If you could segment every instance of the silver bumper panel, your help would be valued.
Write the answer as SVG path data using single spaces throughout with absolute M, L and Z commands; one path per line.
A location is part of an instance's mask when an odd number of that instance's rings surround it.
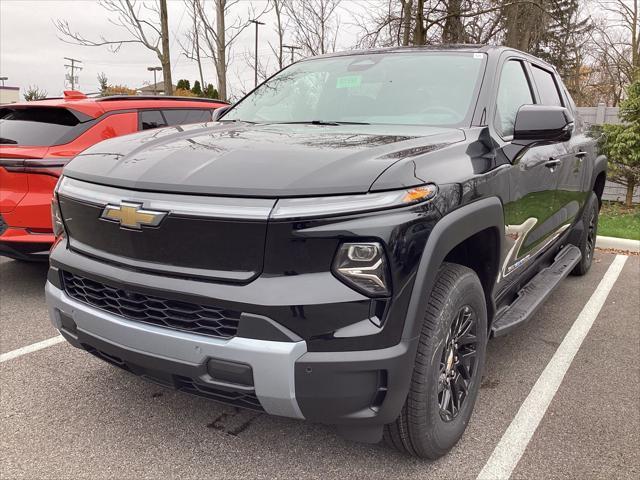
M 57 329 L 61 328 L 60 311 L 72 318 L 80 331 L 122 348 L 140 353 L 193 365 L 200 365 L 210 358 L 246 363 L 250 365 L 253 371 L 255 392 L 266 412 L 270 414 L 304 419 L 295 397 L 294 370 L 295 363 L 307 350 L 305 342 L 280 342 L 259 340 L 237 337 L 228 340 L 212 338 L 181 332 L 127 320 L 112 314 L 96 309 L 73 299 L 47 281 L 45 290 L 51 321 Z

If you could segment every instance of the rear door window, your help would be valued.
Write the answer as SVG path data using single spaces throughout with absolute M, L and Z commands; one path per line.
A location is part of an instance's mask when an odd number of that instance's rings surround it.
M 212 111 L 209 109 L 204 110 L 194 109 L 186 110 L 188 109 L 166 109 L 162 111 L 169 126 L 186 124 L 210 122 L 212 119 Z
M 537 87 L 541 102 L 543 105 L 556 106 L 562 106 L 561 98 L 555 81 L 552 73 L 536 66 L 532 64 L 532 74 Z
M 65 144 L 75 139 L 80 133 L 80 129 L 76 128 L 81 122 L 74 114 L 65 108 L 47 107 L 29 107 L 25 108 L 0 108 L 0 144 L 32 146 L 49 146 Z
M 165 119 L 161 112 L 158 110 L 144 110 L 139 112 L 140 122 L 140 129 L 143 130 L 158 128 L 167 126 Z
M 139 112 L 140 120 L 140 129 L 144 130 L 157 128 L 195 123 L 202 123 L 212 121 L 212 116 L 213 110 L 209 109 L 164 109 L 162 110 L 144 110 Z

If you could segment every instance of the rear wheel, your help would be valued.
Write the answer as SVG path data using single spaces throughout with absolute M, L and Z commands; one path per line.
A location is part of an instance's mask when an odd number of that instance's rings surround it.
M 592 263 L 597 235 L 599 212 L 600 207 L 598 198 L 594 192 L 591 192 L 583 210 L 582 219 L 583 229 L 581 237 L 576 246 L 580 249 L 582 256 L 580 261 L 574 268 L 571 274 L 579 276 L 584 275 L 589 271 Z
M 441 267 L 425 313 L 409 392 L 399 417 L 385 428 L 384 436 L 387 444 L 417 457 L 435 459 L 447 453 L 462 436 L 470 418 L 478 392 L 485 358 L 487 335 L 487 317 L 484 293 L 477 275 L 470 269 L 456 264 L 446 263 Z

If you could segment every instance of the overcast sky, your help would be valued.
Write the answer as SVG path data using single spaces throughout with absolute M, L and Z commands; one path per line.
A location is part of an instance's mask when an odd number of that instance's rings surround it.
M 101 35 L 107 38 L 126 38 L 122 30 L 107 21 L 108 13 L 93 0 L 0 0 L 0 76 L 10 77 L 4 85 L 21 87 L 21 95 L 29 85 L 35 85 L 47 91 L 50 96 L 59 96 L 65 88 L 65 56 L 82 60 L 83 69 L 79 74 L 79 89 L 86 92 L 94 92 L 98 90 L 97 74 L 105 72 L 110 84 L 122 84 L 132 88 L 140 87 L 153 81 L 152 73 L 146 70 L 148 66 L 159 65 L 156 54 L 140 45 L 134 44 L 124 45 L 118 53 L 114 54 L 106 47 L 84 47 L 65 43 L 58 39 L 58 33 L 52 21 L 58 18 L 67 20 L 72 28 L 89 38 L 97 38 Z M 199 77 L 197 65 L 182 56 L 178 39 L 184 42 L 184 36 L 190 25 L 189 15 L 182 0 L 169 0 L 170 38 L 173 82 L 185 77 L 192 82 Z M 253 55 L 255 31 L 251 28 L 244 31 L 239 38 L 235 50 L 235 60 L 231 63 L 228 78 L 233 93 L 237 93 L 240 86 L 251 87 L 253 80 L 253 72 L 245 59 L 248 54 Z M 260 29 L 259 55 L 262 61 L 274 61 L 268 42 L 276 43 L 274 16 L 267 14 L 263 20 L 267 24 Z M 358 32 L 349 22 L 347 13 L 343 12 L 343 18 L 340 34 L 343 47 L 352 45 Z M 244 14 L 251 2 L 257 10 L 263 9 L 266 2 L 241 0 L 234 13 Z M 206 63 L 204 74 L 206 82 L 216 84 L 213 63 Z M 350 11 L 359 2 L 346 2 Z

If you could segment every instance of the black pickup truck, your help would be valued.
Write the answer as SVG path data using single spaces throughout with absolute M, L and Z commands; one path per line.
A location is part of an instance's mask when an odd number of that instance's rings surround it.
M 302 60 L 282 70 L 233 106 L 220 110 L 214 123 L 171 127 L 103 141 L 76 157 L 65 169 L 53 201 L 53 216 L 57 239 L 51 253 L 46 294 L 53 323 L 71 344 L 119 367 L 178 390 L 266 413 L 330 424 L 352 439 L 387 443 L 418 457 L 435 458 L 444 454 L 459 440 L 469 422 L 481 380 L 488 338 L 503 335 L 527 320 L 567 274 L 585 275 L 591 265 L 607 162 L 579 119 L 574 103 L 553 68 L 539 59 L 507 47 L 445 46 L 436 48 L 399 48 L 334 54 Z

